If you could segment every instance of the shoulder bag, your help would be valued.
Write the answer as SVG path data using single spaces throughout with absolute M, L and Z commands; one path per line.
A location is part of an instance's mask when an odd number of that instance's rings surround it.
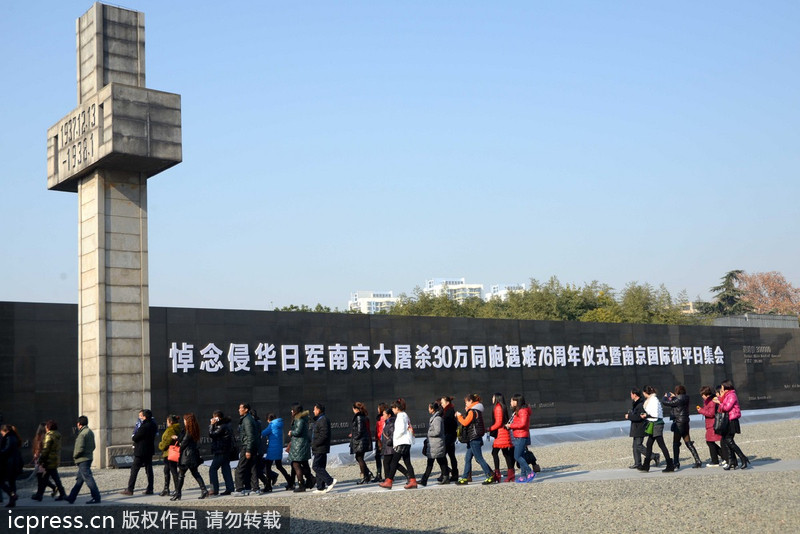
M 168 449 L 168 455 L 167 460 L 174 462 L 179 462 L 181 454 L 180 447 L 177 445 L 170 445 Z
M 718 411 L 715 415 L 714 426 L 714 430 L 715 434 L 722 436 L 726 435 L 728 432 L 730 424 L 729 415 L 727 412 Z

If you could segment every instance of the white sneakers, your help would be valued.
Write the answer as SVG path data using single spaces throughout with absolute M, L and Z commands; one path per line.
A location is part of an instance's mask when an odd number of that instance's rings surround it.
M 337 479 L 333 478 L 331 483 L 322 491 L 325 493 L 326 493 L 332 490 L 336 483 L 338 482 Z

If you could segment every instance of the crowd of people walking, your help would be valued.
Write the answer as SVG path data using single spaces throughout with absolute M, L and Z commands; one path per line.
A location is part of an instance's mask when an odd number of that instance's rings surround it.
M 624 416 L 631 422 L 630 435 L 633 439 L 633 463 L 630 468 L 645 472 L 650 470 L 651 462 L 658 466 L 662 457 L 653 451 L 653 445 L 657 443 L 665 461 L 664 473 L 673 472 L 680 468 L 680 449 L 683 443 L 692 456 L 692 468 L 700 468 L 704 465 L 690 435 L 689 412 L 690 399 L 684 386 L 678 385 L 659 400 L 657 389 L 647 384 L 641 391 L 635 388 L 630 391 L 631 408 Z M 721 467 L 726 470 L 747 468 L 751 463 L 735 442 L 735 435 L 741 432 L 739 420 L 741 411 L 733 383 L 727 379 L 714 389 L 704 385 L 699 392 L 703 400 L 703 405 L 696 405 L 696 411 L 705 417 L 705 437 L 711 458 L 706 467 Z M 671 456 L 663 437 L 664 428 L 663 407 L 670 408 L 670 413 L 673 451 Z
M 375 426 L 371 427 L 367 405 L 361 402 L 353 402 L 349 449 L 361 471 L 356 485 L 374 483 L 391 490 L 399 473 L 406 478 L 405 490 L 428 485 L 435 466 L 439 469 L 438 483 L 466 485 L 473 481 L 473 460 L 482 471 L 482 485 L 504 482 L 531 483 L 541 468 L 529 447 L 532 410 L 521 393 L 513 395 L 508 403 L 498 391 L 491 396 L 490 420 L 485 420 L 486 409 L 479 394 L 465 395 L 463 411 L 455 409 L 453 398 L 445 395 L 427 404 L 427 428 L 422 449 L 427 463 L 423 474 L 418 480 L 410 454 L 416 438 L 404 398 L 377 405 Z M 188 471 L 200 489 L 200 500 L 215 495 L 241 496 L 271 493 L 281 475 L 285 481 L 284 487 L 295 492 L 329 492 L 338 482 L 327 472 L 327 457 L 331 448 L 331 423 L 321 402 L 310 411 L 297 402 L 291 406 L 288 423 L 271 412 L 263 423 L 250 405 L 244 402 L 238 406 L 238 428 L 234 430 L 232 420 L 219 410 L 212 413 L 207 433 L 211 443 L 211 460 L 208 474 L 210 489 L 198 470 L 203 461 L 198 446 L 201 440 L 201 427 L 195 414 L 169 415 L 157 444 L 163 461 L 164 487 L 158 495 L 180 501 Z M 683 384 L 659 399 L 657 389 L 649 385 L 630 391 L 631 407 L 624 417 L 629 420 L 634 464 L 629 467 L 645 472 L 665 461 L 664 473 L 680 469 L 680 448 L 685 445 L 692 457 L 692 468 L 704 466 L 690 435 L 689 413 L 690 398 Z M 48 488 L 55 499 L 74 503 L 85 483 L 92 497 L 86 504 L 101 503 L 101 495 L 90 470 L 96 443 L 86 416 L 77 418 L 73 459 L 78 469 L 73 489 L 67 494 L 58 472 L 61 455 L 61 438 L 56 421 L 42 423 L 31 442 L 37 487 L 31 499 L 41 501 Z M 704 402 L 695 408 L 705 419 L 705 437 L 710 456 L 708 467 L 721 466 L 724 470 L 749 468 L 750 462 L 734 440 L 740 429 L 741 410 L 732 381 L 724 380 L 716 389 L 704 385 L 699 392 Z M 133 495 L 139 472 L 144 469 L 146 484 L 143 495 L 154 494 L 153 460 L 159 428 L 149 409 L 142 409 L 132 432 L 133 461 L 128 482 L 121 495 Z M 13 424 L 0 426 L 0 489 L 10 497 L 6 507 L 14 507 L 18 499 L 15 482 L 22 471 L 21 438 Z M 672 455 L 664 440 L 664 408 L 671 410 Z M 491 436 L 492 469 L 485 459 L 482 450 L 486 434 Z M 466 445 L 460 474 L 455 444 Z M 370 469 L 364 456 L 375 449 L 375 475 Z M 283 466 L 284 453 L 288 455 L 289 471 Z M 501 471 L 501 455 L 505 469 L 505 478 Z M 225 488 L 220 487 L 220 470 Z M 662 453 L 653 452 L 655 443 Z

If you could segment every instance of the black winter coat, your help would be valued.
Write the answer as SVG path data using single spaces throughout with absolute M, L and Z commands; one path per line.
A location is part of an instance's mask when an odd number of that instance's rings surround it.
M 385 421 L 382 433 L 381 440 L 382 455 L 386 456 L 390 456 L 394 454 L 393 443 L 393 437 L 396 417 L 393 415 Z
M 262 432 L 266 425 L 262 423 L 262 422 L 258 417 L 254 417 L 256 427 L 257 449 L 257 453 L 259 458 L 264 458 L 267 452 L 268 446 L 266 436 L 262 437 Z
M 688 395 L 684 394 L 679 394 L 681 395 L 674 396 L 669 399 L 664 398 L 661 402 L 663 406 L 670 407 L 671 409 L 671 420 L 672 420 L 678 423 L 689 423 L 689 404 L 690 400 Z
M 197 444 L 193 438 L 185 431 L 179 436 L 178 443 L 180 450 L 180 456 L 179 465 L 190 468 L 197 467 L 202 463 Z
M 10 432 L 0 439 L 0 481 L 8 480 L 12 478 L 16 478 L 23 470 L 23 463 L 20 451 L 20 443 L 15 435 Z
M 230 418 L 225 417 L 216 423 L 209 426 L 209 436 L 211 439 L 211 453 L 229 455 L 232 451 L 234 447 L 234 440 L 233 431 L 230 422 Z
M 638 400 L 632 401 L 632 406 L 628 414 L 628 419 L 631 423 L 629 437 L 640 438 L 645 437 L 646 418 L 642 418 L 641 415 L 645 413 L 643 406 L 644 402 L 644 398 L 640 397 Z
M 152 457 L 155 453 L 155 438 L 158 430 L 155 422 L 150 418 L 143 421 L 132 437 L 134 444 L 134 456 L 144 458 Z
M 457 433 L 458 423 L 455 417 L 455 410 L 451 402 L 442 412 L 442 419 L 444 430 L 446 444 L 454 444 L 457 439 Z
M 327 454 L 330 452 L 331 438 L 331 423 L 327 416 L 323 412 L 314 420 L 311 448 L 312 454 Z
M 372 440 L 368 420 L 362 413 L 355 414 L 351 423 L 351 431 L 350 454 L 364 453 L 372 450 Z

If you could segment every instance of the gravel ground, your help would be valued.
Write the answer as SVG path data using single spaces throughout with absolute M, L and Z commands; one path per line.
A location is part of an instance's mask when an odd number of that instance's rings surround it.
M 129 470 L 95 470 L 95 475 L 105 503 L 135 506 L 141 503 L 222 509 L 226 506 L 289 506 L 291 517 L 291 531 L 300 533 L 479 532 L 673 532 L 709 532 L 720 528 L 728 532 L 800 532 L 800 419 L 745 425 L 737 442 L 752 461 L 753 469 L 726 472 L 719 468 L 691 469 L 687 450 L 682 448 L 682 470 L 671 475 L 658 470 L 643 474 L 626 468 L 631 462 L 631 441 L 627 437 L 538 447 L 535 452 L 543 469 L 535 483 L 455 486 L 432 485 L 412 491 L 402 490 L 403 479 L 389 492 L 373 485 L 357 486 L 358 468 L 354 465 L 329 470 L 340 483 L 328 494 L 277 492 L 265 496 L 219 497 L 199 502 L 197 484 L 189 477 L 182 501 L 172 503 L 165 498 L 137 496 L 129 499 L 116 494 L 126 485 Z M 38 505 L 28 498 L 33 486 L 30 482 L 21 485 L 19 507 Z M 76 468 L 60 469 L 68 491 Z M 708 452 L 703 439 L 697 439 L 698 450 L 705 461 Z M 425 459 L 418 458 L 413 462 L 418 475 L 424 471 Z M 156 467 L 156 490 L 160 489 L 162 474 Z M 457 452 L 463 465 L 464 447 L 459 445 Z M 78 502 L 89 498 L 85 487 Z M 140 472 L 138 486 L 141 491 L 144 474 Z M 696 438 L 702 438 L 700 429 L 693 429 Z M 207 468 L 200 468 L 207 483 Z M 667 442 L 670 447 L 671 433 L 667 433 Z

